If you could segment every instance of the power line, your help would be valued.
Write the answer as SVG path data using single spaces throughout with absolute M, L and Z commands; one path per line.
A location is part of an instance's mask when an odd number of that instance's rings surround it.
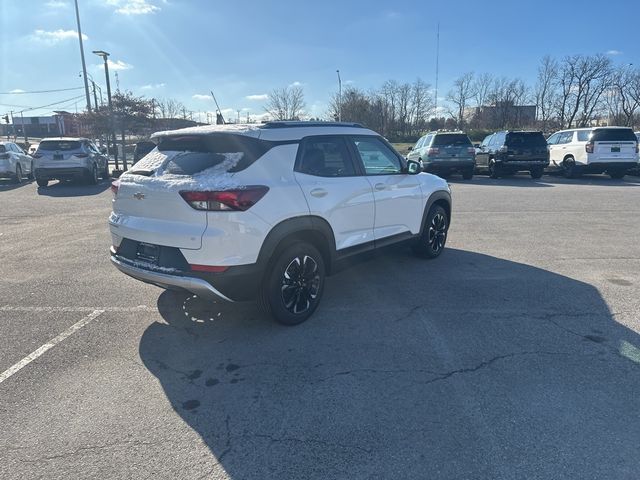
M 74 100 L 77 100 L 84 97 L 84 95 L 79 95 L 81 96 L 78 96 L 62 100 L 62 101 L 55 102 L 45 105 L 35 107 L 31 107 L 23 109 L 24 110 L 13 112 L 17 114 L 18 114 L 30 111 L 43 109 L 52 106 L 70 102 Z
M 22 91 L 4 92 L 0 92 L 0 95 L 8 95 L 29 94 L 52 93 L 59 92 L 77 90 L 83 89 L 85 87 L 74 87 L 72 88 L 56 89 L 50 90 L 28 91 Z

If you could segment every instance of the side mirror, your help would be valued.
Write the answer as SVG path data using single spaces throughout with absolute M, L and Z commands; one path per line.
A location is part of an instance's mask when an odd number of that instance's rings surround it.
M 410 145 L 407 150 L 408 151 L 412 151 L 413 149 L 412 145 L 411 147 Z
M 413 175 L 418 174 L 422 172 L 422 162 L 413 160 L 407 160 L 407 172 L 409 175 Z

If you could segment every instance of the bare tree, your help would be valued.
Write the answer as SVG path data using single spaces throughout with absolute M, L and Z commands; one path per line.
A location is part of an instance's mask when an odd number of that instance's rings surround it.
M 452 117 L 457 121 L 458 128 L 462 128 L 465 120 L 465 111 L 468 106 L 471 99 L 475 96 L 474 85 L 474 76 L 473 72 L 467 72 L 453 82 L 453 88 L 447 93 L 447 100 L 452 103 L 454 108 L 450 113 Z
M 547 131 L 551 119 L 554 112 L 554 107 L 557 103 L 558 97 L 558 62 L 547 54 L 542 60 L 538 68 L 537 81 L 535 88 L 535 96 L 537 108 L 537 117 L 541 124 L 542 131 Z
M 473 83 L 474 99 L 478 107 L 482 107 L 487 105 L 489 93 L 493 84 L 494 80 L 493 76 L 489 73 L 483 73 L 475 78 Z
M 304 112 L 303 110 L 305 106 L 303 87 L 297 86 L 287 87 L 278 89 L 274 89 L 269 95 L 266 106 L 264 108 L 269 115 L 276 120 L 299 120 Z
M 599 54 L 591 56 L 576 55 L 565 57 L 561 63 L 559 69 L 558 81 L 560 88 L 560 94 L 557 105 L 557 114 L 560 124 L 560 128 L 569 128 L 573 126 L 585 126 L 593 119 L 598 108 L 602 106 L 600 99 L 609 86 L 611 79 L 611 60 L 603 55 Z
M 640 69 L 631 70 L 628 66 L 624 66 L 617 69 L 612 75 L 612 88 L 608 90 L 605 94 L 609 108 L 610 116 L 613 112 L 616 123 L 621 123 L 627 126 L 634 127 L 636 113 L 640 108 Z

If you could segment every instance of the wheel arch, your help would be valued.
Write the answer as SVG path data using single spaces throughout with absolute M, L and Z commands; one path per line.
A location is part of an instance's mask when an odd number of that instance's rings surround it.
M 448 224 L 449 226 L 451 224 L 452 202 L 450 193 L 444 190 L 439 190 L 432 193 L 429 197 L 425 206 L 422 219 L 420 233 L 424 230 L 425 223 L 427 219 L 428 214 L 431 208 L 435 205 L 442 206 L 447 214 Z
M 275 225 L 266 236 L 259 253 L 257 262 L 262 270 L 268 268 L 269 262 L 278 253 L 288 246 L 296 242 L 306 242 L 315 246 L 322 255 L 327 273 L 330 274 L 336 255 L 335 237 L 332 228 L 326 220 L 317 216 L 303 216 L 285 220 Z

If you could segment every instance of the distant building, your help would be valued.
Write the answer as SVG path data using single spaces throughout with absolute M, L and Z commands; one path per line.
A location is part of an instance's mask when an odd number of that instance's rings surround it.
M 13 121 L 8 124 L 3 123 L 1 132 L 2 136 L 11 136 L 22 137 L 26 136 L 40 138 L 56 136 L 75 136 L 80 134 L 81 126 L 76 115 L 65 111 L 56 111 L 52 116 L 23 116 L 13 115 Z
M 537 109 L 536 105 L 516 105 L 512 102 L 497 102 L 495 105 L 472 107 L 465 109 L 464 115 L 465 121 L 469 124 L 474 125 L 480 128 L 494 129 L 505 128 L 521 128 L 534 125 L 536 120 L 536 113 Z

